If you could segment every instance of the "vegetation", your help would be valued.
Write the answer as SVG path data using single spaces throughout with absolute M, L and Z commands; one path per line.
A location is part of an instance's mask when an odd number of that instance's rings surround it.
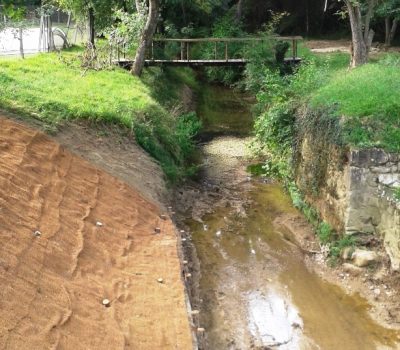
M 394 193 L 394 198 L 398 201 L 400 201 L 400 188 L 397 188 Z
M 176 99 L 181 83 L 193 81 L 188 70 L 181 70 L 170 85 L 159 70 L 155 69 L 151 71 L 141 80 L 128 74 L 121 69 L 82 72 L 78 58 L 80 50 L 72 50 L 61 55 L 53 54 L 41 54 L 23 61 L 14 59 L 2 60 L 0 67 L 0 108 L 11 110 L 40 119 L 47 123 L 58 124 L 64 121 L 78 118 L 110 123 L 116 123 L 134 131 L 139 144 L 161 163 L 164 170 L 171 180 L 175 180 L 184 175 L 184 164 L 192 149 L 192 139 L 201 125 L 194 114 L 175 116 L 168 112 L 155 97 L 155 93 L 165 100 L 161 101 L 166 105 L 166 100 Z

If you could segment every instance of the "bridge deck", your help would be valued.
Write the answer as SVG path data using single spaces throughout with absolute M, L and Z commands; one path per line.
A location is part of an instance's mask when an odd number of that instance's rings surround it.
M 145 66 L 165 66 L 163 65 L 172 66 L 190 66 L 194 67 L 201 66 L 244 66 L 250 61 L 245 59 L 227 59 L 229 60 L 221 59 L 199 60 L 159 60 L 155 59 L 153 60 L 145 60 Z M 134 61 L 125 59 L 115 60 L 114 63 L 122 67 L 127 68 L 131 67 Z M 301 58 L 297 57 L 290 57 L 285 59 L 285 63 L 289 64 L 293 63 L 297 63 L 301 62 Z

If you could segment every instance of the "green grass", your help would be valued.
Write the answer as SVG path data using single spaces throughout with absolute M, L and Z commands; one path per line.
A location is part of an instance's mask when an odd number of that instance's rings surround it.
M 55 54 L 42 54 L 23 60 L 17 59 L 3 60 L 0 65 L 0 107 L 34 115 L 47 122 L 52 123 L 58 122 L 63 119 L 81 118 L 114 122 L 131 127 L 135 116 L 142 114 L 152 108 L 160 109 L 157 103 L 150 95 L 150 91 L 138 78 L 134 77 L 119 69 L 108 71 L 88 71 L 84 75 L 78 64 L 68 65 L 62 61 L 66 59 L 75 57 L 75 53 L 67 53 L 61 59 Z
M 316 107 L 337 105 L 337 112 L 339 116 L 344 116 L 344 139 L 351 145 L 361 148 L 375 146 L 381 147 L 391 151 L 400 151 L 400 66 L 391 64 L 384 64 L 385 60 L 378 60 L 378 62 L 368 64 L 352 70 L 338 69 L 328 83 L 313 93 L 311 100 L 311 106 Z
M 25 59 L 9 59 L 0 61 L 0 108 L 39 119 L 48 124 L 57 125 L 61 122 L 78 118 L 110 123 L 115 123 L 134 131 L 139 144 L 159 162 L 170 179 L 177 180 L 182 174 L 190 140 L 198 127 L 193 116 L 181 118 L 168 112 L 166 101 L 176 99 L 183 83 L 183 78 L 190 80 L 190 71 L 177 72 L 174 83 L 169 84 L 160 69 L 145 73 L 142 79 L 133 76 L 128 72 L 118 68 L 98 71 L 91 70 L 84 72 L 80 66 L 79 56 L 81 49 L 74 48 L 59 55 L 55 53 L 49 54 L 41 54 Z M 184 125 L 188 125 L 187 132 Z

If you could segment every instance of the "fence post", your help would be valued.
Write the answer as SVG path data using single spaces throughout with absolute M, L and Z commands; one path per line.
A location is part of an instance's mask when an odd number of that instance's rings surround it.
M 215 42 L 214 45 L 214 58 L 216 61 L 217 57 L 217 42 Z
M 187 61 L 190 61 L 190 42 L 186 42 L 187 48 L 186 46 L 187 52 Z
M 184 58 L 184 42 L 182 41 L 180 42 L 181 46 L 181 59 L 183 62 Z
M 292 52 L 293 60 L 294 62 L 296 57 L 295 48 L 295 39 L 292 39 Z

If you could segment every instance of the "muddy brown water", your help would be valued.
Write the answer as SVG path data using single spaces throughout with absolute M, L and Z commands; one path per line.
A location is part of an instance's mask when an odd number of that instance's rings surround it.
M 247 198 L 242 211 L 228 204 L 213 207 L 212 213 L 195 220 L 186 220 L 199 259 L 201 275 L 199 282 L 201 326 L 205 328 L 204 349 L 341 349 L 346 350 L 371 349 L 399 349 L 399 337 L 394 331 L 383 328 L 373 321 L 368 312 L 370 306 L 360 295 L 348 295 L 340 288 L 323 280 L 305 265 L 303 253 L 291 241 L 289 232 L 272 223 L 277 216 L 297 212 L 280 186 L 247 179 L 250 185 L 242 186 L 237 182 L 229 187 L 229 179 L 221 175 L 223 166 L 243 167 L 243 161 L 225 162 L 230 157 L 235 158 L 230 150 L 226 155 L 225 136 L 217 136 L 202 145 L 205 167 L 201 181 L 202 186 L 224 186 L 224 181 L 234 197 Z M 206 119 L 207 132 L 213 131 L 213 119 L 216 115 L 216 131 L 238 135 L 238 114 L 244 119 L 242 135 L 248 134 L 251 119 L 248 106 L 240 103 L 241 96 L 231 90 L 219 87 L 207 86 L 207 97 L 215 113 Z M 215 154 L 206 150 L 221 144 L 222 154 Z M 240 137 L 230 137 L 229 142 L 243 143 Z M 199 114 L 204 119 L 204 112 L 211 108 L 202 106 Z M 231 126 L 229 115 L 234 115 Z M 238 169 L 227 169 L 233 173 Z

